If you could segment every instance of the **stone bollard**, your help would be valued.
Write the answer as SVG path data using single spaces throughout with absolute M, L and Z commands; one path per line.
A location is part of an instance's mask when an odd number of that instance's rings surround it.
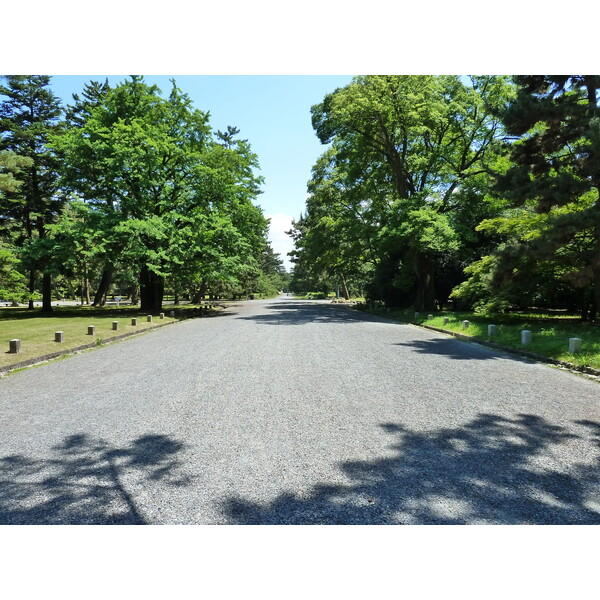
M 464 329 L 468 329 L 470 325 L 470 322 L 468 320 L 464 320 L 462 323 L 462 328 Z
M 569 351 L 572 355 L 576 353 L 581 352 L 582 346 L 582 339 L 580 338 L 569 338 Z
M 420 315 L 420 313 L 419 312 L 415 312 L 414 314 L 414 318 L 417 319 L 419 319 Z
M 446 325 L 449 323 L 449 318 L 447 317 L 443 317 L 443 324 Z
M 117 331 L 118 329 L 118 321 L 113 321 L 112 324 L 112 330 Z
M 161 320 L 163 320 L 165 316 L 165 315 L 166 314 L 161 312 L 159 316 Z
M 94 336 L 95 334 L 95 326 L 93 325 L 89 325 L 91 326 L 88 326 L 87 334 L 90 335 Z
M 170 317 L 173 318 L 175 318 L 175 311 L 171 311 L 170 313 Z
M 21 340 L 19 339 L 12 339 L 10 340 L 9 341 L 9 353 L 20 353 L 20 346 Z
M 521 333 L 521 344 L 524 345 L 531 343 L 532 337 L 532 332 L 528 330 L 522 330 Z
M 55 332 L 55 342 L 59 342 L 60 343 L 64 342 L 64 332 L 62 331 L 59 331 Z
M 137 326 L 137 318 L 132 318 L 131 321 L 131 325 L 133 326 Z
M 152 315 L 147 315 L 147 322 L 152 323 Z
M 433 315 L 432 314 L 428 314 L 428 320 L 431 319 L 433 319 Z
M 495 336 L 496 334 L 496 325 L 492 324 L 488 325 L 488 336 L 491 337 Z

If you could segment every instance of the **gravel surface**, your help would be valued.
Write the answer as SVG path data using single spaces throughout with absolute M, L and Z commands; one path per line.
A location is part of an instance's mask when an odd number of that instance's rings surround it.
M 282 299 L 232 304 L 226 314 L 186 322 L 0 379 L 0 524 L 482 524 L 600 524 L 600 384 L 572 374 L 408 325 L 403 325 L 321 301 Z

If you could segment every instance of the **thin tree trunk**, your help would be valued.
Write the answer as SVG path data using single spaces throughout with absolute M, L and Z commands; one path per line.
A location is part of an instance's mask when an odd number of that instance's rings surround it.
M 32 297 L 35 291 L 35 271 L 32 269 L 29 274 L 29 290 L 30 296 L 28 304 L 28 309 L 33 309 L 34 307 L 34 302 Z
M 435 267 L 433 261 L 427 257 L 417 256 L 415 263 L 415 271 L 417 279 L 417 289 L 415 303 L 415 310 L 420 311 L 432 311 L 436 309 L 435 302 Z
M 343 274 L 341 276 L 343 286 L 344 296 L 345 300 L 349 300 L 350 297 L 349 292 L 347 286 L 346 280 Z
M 42 312 L 52 312 L 51 297 L 51 275 L 44 272 L 42 280 Z
M 591 296 L 591 309 L 589 315 L 589 321 L 595 321 L 600 310 L 600 268 L 593 270 L 594 275 L 593 288 Z M 600 264 L 600 255 L 597 260 Z
M 85 299 L 85 305 L 90 305 L 90 301 L 89 278 L 89 271 L 86 263 L 84 266 L 84 277 L 83 281 L 84 289 L 84 294 L 82 294 L 82 305 Z

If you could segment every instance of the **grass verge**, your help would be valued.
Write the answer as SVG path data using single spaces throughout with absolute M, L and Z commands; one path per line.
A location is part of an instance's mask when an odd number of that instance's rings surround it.
M 574 317 L 537 314 L 502 314 L 486 316 L 478 315 L 471 312 L 437 312 L 430 318 L 422 312 L 417 318 L 414 311 L 404 310 L 387 310 L 375 308 L 367 311 L 399 321 L 434 327 L 438 329 L 467 336 L 474 341 L 492 342 L 510 349 L 532 353 L 547 358 L 572 364 L 576 367 L 585 367 L 600 371 L 600 325 L 585 323 Z M 569 353 L 569 338 L 582 338 L 582 352 L 574 354 Z M 521 330 L 528 330 L 532 332 L 532 342 L 526 345 L 521 344 Z M 488 324 L 496 324 L 496 335 L 488 337 Z M 467 319 L 469 323 L 468 329 L 463 329 L 463 323 Z M 444 324 L 444 316 L 449 320 Z
M 151 322 L 147 322 L 147 314 L 141 314 L 138 307 L 57 307 L 48 316 L 36 311 L 30 311 L 25 308 L 0 308 L 0 342 L 4 348 L 0 353 L 0 369 L 4 370 L 20 363 L 37 359 L 46 360 L 48 356 L 56 353 L 74 351 L 82 346 L 99 345 L 118 339 L 125 334 L 141 333 L 157 326 L 184 319 L 213 314 L 221 310 L 221 307 L 186 305 L 166 308 L 164 319 L 154 316 Z M 19 353 L 9 353 L 9 340 L 17 338 L 21 340 Z M 64 332 L 64 342 L 56 342 L 54 334 L 59 331 Z M 91 325 L 95 325 L 95 335 L 89 335 L 87 328 Z M 112 325 L 116 320 L 119 329 L 113 330 Z M 171 310 L 175 311 L 175 318 L 169 317 Z M 132 318 L 137 318 L 137 325 L 132 325 Z

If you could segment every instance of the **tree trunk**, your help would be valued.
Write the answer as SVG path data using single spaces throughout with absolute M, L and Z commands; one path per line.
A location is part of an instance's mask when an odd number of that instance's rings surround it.
M 42 312 L 52 312 L 51 297 L 51 275 L 44 272 L 42 280 Z
M 349 292 L 347 286 L 346 280 L 343 274 L 341 276 L 343 287 L 343 291 L 345 300 L 349 300 L 350 297 Z
M 84 287 L 82 297 L 82 305 L 85 301 L 86 306 L 90 304 L 90 300 L 89 277 L 89 273 L 87 263 L 84 267 L 84 272 L 83 285 Z
M 107 265 L 103 270 L 99 286 L 94 298 L 93 306 L 104 306 L 106 302 L 106 296 L 109 288 L 112 281 L 112 277 L 114 272 L 114 267 Z
M 141 304 L 140 309 L 151 314 L 157 314 L 161 312 L 162 308 L 162 303 L 164 291 L 164 278 L 150 271 L 145 264 L 140 271 L 140 294 Z
M 28 309 L 33 309 L 34 307 L 34 302 L 32 297 L 30 297 L 34 294 L 35 290 L 35 271 L 32 269 L 29 274 L 30 275 L 29 280 L 29 288 L 30 298 L 28 304 Z
M 190 299 L 191 304 L 200 304 L 204 298 L 207 290 L 208 284 L 207 280 L 203 279 L 201 283 L 200 288 L 191 295 L 191 301 Z
M 592 306 L 589 317 L 591 321 L 596 321 L 598 313 L 600 310 L 600 268 L 594 270 L 593 292 L 592 299 Z M 598 260 L 600 263 L 600 256 Z
M 201 299 L 204 299 L 208 286 L 208 281 L 205 279 L 203 279 L 201 283 L 199 294 L 200 294 Z
M 415 266 L 415 270 L 417 281 L 417 288 L 415 302 L 415 311 L 432 311 L 436 310 L 435 299 L 435 266 L 433 261 L 426 257 L 417 255 Z
M 129 289 L 129 295 L 131 300 L 131 304 L 136 306 L 139 302 L 139 287 L 137 284 L 133 284 Z
M 590 320 L 595 320 L 597 315 L 600 310 L 600 199 L 595 203 L 596 222 L 594 234 L 595 234 L 595 248 L 592 260 L 592 294 L 593 314 Z M 595 183 L 596 189 L 600 191 L 600 177 L 597 177 Z

